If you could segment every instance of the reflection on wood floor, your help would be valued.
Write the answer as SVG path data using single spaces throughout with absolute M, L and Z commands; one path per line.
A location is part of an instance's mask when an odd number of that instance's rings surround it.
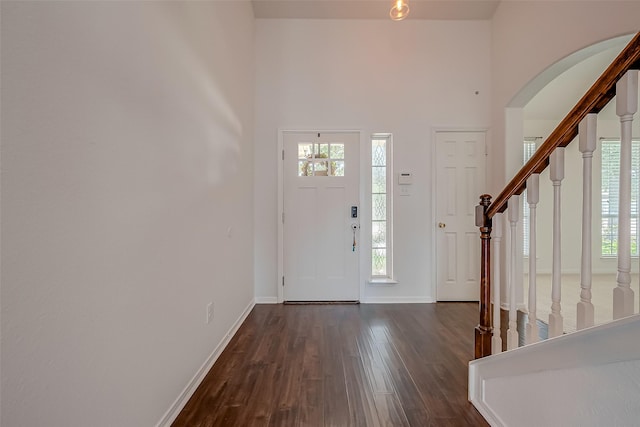
M 176 420 L 173 426 L 484 426 L 488 424 L 467 400 L 467 364 L 473 357 L 474 328 L 478 321 L 478 303 L 440 303 L 432 304 L 294 305 L 257 305 Z

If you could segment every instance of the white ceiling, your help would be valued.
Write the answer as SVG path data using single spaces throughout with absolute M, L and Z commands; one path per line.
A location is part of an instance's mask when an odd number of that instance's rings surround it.
M 389 11 L 391 4 L 391 0 L 252 0 L 255 17 L 263 19 L 389 19 Z M 477 20 L 490 19 L 501 0 L 407 0 L 410 7 L 409 19 L 456 20 Z

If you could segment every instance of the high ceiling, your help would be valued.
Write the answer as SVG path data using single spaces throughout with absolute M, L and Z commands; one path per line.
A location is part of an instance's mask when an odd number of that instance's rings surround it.
M 268 19 L 361 19 L 389 19 L 389 11 L 391 4 L 391 0 L 252 0 L 255 18 Z M 490 19 L 501 0 L 407 0 L 410 7 L 410 13 L 407 19 L 458 20 L 477 20 Z

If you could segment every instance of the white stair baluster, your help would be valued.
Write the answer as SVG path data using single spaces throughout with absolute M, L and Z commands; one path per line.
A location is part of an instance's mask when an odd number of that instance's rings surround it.
M 510 350 L 517 348 L 519 344 L 519 336 L 517 328 L 516 282 L 516 270 L 515 266 L 517 254 L 517 225 L 519 218 L 519 196 L 515 195 L 508 200 L 508 216 L 510 224 L 510 248 L 509 263 L 511 266 L 509 274 L 508 287 L 509 309 L 509 323 L 507 333 L 507 349 Z
M 528 322 L 526 326 L 526 343 L 529 344 L 539 341 L 539 334 L 537 322 L 536 305 L 537 292 L 536 285 L 536 206 L 539 201 L 539 174 L 533 174 L 527 179 L 526 190 L 527 200 L 529 211 L 529 282 L 528 305 Z
M 630 247 L 631 234 L 630 224 L 631 202 L 632 126 L 633 116 L 637 110 L 638 96 L 638 70 L 629 70 L 616 85 L 616 114 L 620 117 L 621 129 L 619 200 L 618 235 L 618 261 L 617 284 L 613 291 L 613 318 L 617 319 L 631 315 L 634 311 L 634 293 L 630 286 L 631 279 L 630 272 L 631 260 Z
M 492 219 L 492 233 L 493 251 L 492 255 L 493 263 L 492 269 L 493 273 L 492 284 L 493 314 L 492 354 L 502 353 L 501 320 L 500 267 L 500 250 L 502 235 L 502 214 L 496 214 Z
M 563 319 L 561 313 L 561 183 L 564 178 L 564 148 L 558 146 L 550 156 L 550 177 L 553 184 L 554 195 L 553 212 L 553 250 L 552 273 L 552 297 L 551 312 L 549 315 L 549 337 L 555 337 L 563 334 Z
M 592 296 L 592 216 L 592 161 L 593 153 L 596 149 L 597 131 L 597 115 L 592 113 L 587 115 L 579 124 L 579 149 L 582 154 L 583 162 L 583 190 L 582 213 L 582 239 L 581 272 L 580 284 L 581 288 L 580 300 L 577 304 L 577 329 L 583 329 L 594 325 L 594 307 L 591 300 Z

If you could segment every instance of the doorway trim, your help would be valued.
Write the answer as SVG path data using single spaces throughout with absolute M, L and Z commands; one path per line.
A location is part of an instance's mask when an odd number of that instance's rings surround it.
M 278 225 L 277 232 L 278 234 L 277 239 L 278 243 L 277 254 L 278 261 L 276 287 L 277 285 L 277 303 L 284 303 L 284 291 L 283 287 L 284 275 L 284 169 L 284 135 L 290 133 L 354 133 L 358 135 L 360 148 L 359 152 L 360 160 L 358 202 L 360 209 L 360 241 L 363 241 L 363 233 L 367 233 L 369 228 L 364 221 L 368 221 L 368 216 L 364 216 L 363 201 L 363 190 L 366 186 L 363 175 L 363 133 L 361 130 L 332 128 L 318 129 L 288 127 L 278 129 L 277 159 L 278 167 L 278 176 L 277 219 Z M 362 269 L 363 258 L 362 245 L 358 255 L 358 281 L 359 299 L 361 302 L 364 295 Z
M 437 220 L 437 133 L 456 132 L 485 133 L 485 165 L 488 165 L 489 151 L 488 143 L 490 135 L 490 130 L 485 127 L 456 127 L 432 126 L 431 137 L 432 141 L 431 148 L 431 192 L 432 196 L 431 201 L 431 241 L 431 263 L 432 267 L 431 276 L 431 294 L 434 302 L 438 302 L 437 287 Z M 487 183 L 487 168 L 485 168 L 485 186 Z M 478 194 L 478 202 L 480 194 Z

